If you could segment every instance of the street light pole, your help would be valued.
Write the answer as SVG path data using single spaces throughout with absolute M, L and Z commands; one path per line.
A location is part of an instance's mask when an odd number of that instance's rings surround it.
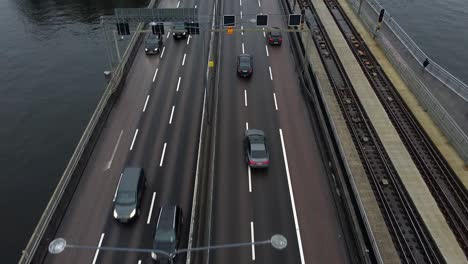
M 106 246 L 98 246 L 78 245 L 68 244 L 64 238 L 57 238 L 52 241 L 49 245 L 48 250 L 51 254 L 59 254 L 65 250 L 65 248 L 70 248 L 81 249 L 109 251 L 131 252 L 150 253 L 154 252 L 158 254 L 162 254 L 170 260 L 171 264 L 173 263 L 173 257 L 178 254 L 189 253 L 195 251 L 206 251 L 210 250 L 231 248 L 244 247 L 258 245 L 265 245 L 270 244 L 274 249 L 281 250 L 287 247 L 287 239 L 283 235 L 279 234 L 274 234 L 270 239 L 261 241 L 246 242 L 216 245 L 201 247 L 193 247 L 189 249 L 179 249 L 172 252 L 168 252 L 157 249 L 141 248 L 110 247 Z

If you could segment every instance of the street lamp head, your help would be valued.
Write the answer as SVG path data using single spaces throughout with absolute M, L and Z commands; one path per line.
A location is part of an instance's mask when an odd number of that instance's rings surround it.
M 279 234 L 276 234 L 272 236 L 270 240 L 271 246 L 276 249 L 281 250 L 287 247 L 287 240 L 284 236 Z
M 67 245 L 66 240 L 62 238 L 56 238 L 58 239 L 54 239 L 49 245 L 48 250 L 51 254 L 59 254 L 62 252 L 63 252 Z

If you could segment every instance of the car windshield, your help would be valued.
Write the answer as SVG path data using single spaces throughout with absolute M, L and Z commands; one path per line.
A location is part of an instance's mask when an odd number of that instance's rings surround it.
M 174 232 L 171 230 L 158 230 L 156 233 L 156 239 L 158 242 L 165 243 L 170 243 L 174 242 L 175 238 Z
M 280 37 L 281 35 L 281 33 L 279 32 L 271 32 L 271 36 L 274 37 Z
M 119 191 L 116 200 L 117 205 L 118 204 L 131 204 L 135 203 L 135 192 L 129 191 Z
M 264 150 L 252 150 L 252 154 L 251 154 L 253 159 L 257 159 L 266 158 L 266 151 Z
M 248 57 L 240 57 L 240 63 L 239 61 L 240 67 L 245 68 L 249 68 L 250 66 L 250 58 Z
M 155 37 L 148 37 L 146 41 L 146 43 L 154 44 L 158 42 L 158 39 Z

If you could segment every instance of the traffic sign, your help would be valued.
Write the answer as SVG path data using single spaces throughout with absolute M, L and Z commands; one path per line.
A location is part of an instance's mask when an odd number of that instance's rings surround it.
M 117 29 L 118 35 L 130 35 L 129 24 L 127 23 L 117 23 L 116 26 L 117 24 Z
M 160 34 L 164 35 L 165 34 L 164 29 L 164 24 L 160 22 L 156 23 L 157 22 L 151 22 L 150 24 L 152 29 L 152 33 L 155 35 L 160 35 Z
M 289 17 L 288 22 L 288 26 L 299 26 L 301 23 L 301 15 L 295 14 L 290 14 Z
M 257 14 L 257 17 L 256 22 L 257 26 L 267 26 L 268 24 L 268 15 L 262 14 Z
M 235 26 L 235 16 L 233 15 L 224 15 L 223 20 L 223 25 L 224 27 Z

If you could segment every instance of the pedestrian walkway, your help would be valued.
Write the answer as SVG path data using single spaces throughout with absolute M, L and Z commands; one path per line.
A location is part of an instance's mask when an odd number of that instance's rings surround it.
M 339 29 L 325 4 L 322 0 L 312 0 L 316 12 L 333 44 L 348 77 L 352 83 L 357 95 L 397 172 L 408 193 L 436 244 L 447 263 L 466 263 L 466 258 L 431 194 L 398 134 L 373 90 Z M 320 83 L 324 86 L 324 80 Z

